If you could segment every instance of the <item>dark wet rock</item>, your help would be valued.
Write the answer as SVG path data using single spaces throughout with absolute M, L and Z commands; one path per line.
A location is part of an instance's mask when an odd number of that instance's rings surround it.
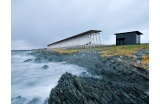
M 41 68 L 44 69 L 48 69 L 50 67 L 47 65 L 45 65 Z
M 32 55 L 36 57 L 34 61 L 39 63 L 48 62 L 65 62 L 68 64 L 75 64 L 82 67 L 86 68 L 87 72 L 82 73 L 80 76 L 75 76 L 69 73 L 63 74 L 59 80 L 57 86 L 51 90 L 50 95 L 48 100 L 48 104 L 147 104 L 149 103 L 148 99 L 149 95 L 145 92 L 148 92 L 149 88 L 149 72 L 147 71 L 143 68 L 139 66 L 134 65 L 137 64 L 141 64 L 142 58 L 142 56 L 148 54 L 147 50 L 142 49 L 137 52 L 138 53 L 134 55 L 131 57 L 121 56 L 103 57 L 105 58 L 100 57 L 99 52 L 98 54 L 99 51 L 88 50 L 88 51 L 79 52 L 75 54 L 61 54 L 54 52 L 35 52 L 31 53 Z M 141 62 L 138 63 L 137 60 Z
M 145 54 L 147 54 L 148 56 L 149 52 L 149 51 L 144 49 L 140 49 L 140 51 L 139 49 L 136 55 L 139 56 L 141 56 Z
M 62 75 L 59 81 L 57 86 L 51 91 L 50 96 L 48 100 L 48 104 L 140 104 L 147 104 L 149 103 L 148 98 L 148 94 L 144 93 L 140 87 L 139 89 L 140 85 L 142 87 L 144 85 L 138 84 L 137 85 L 137 86 L 133 84 L 129 81 L 120 82 L 116 81 L 109 80 L 105 77 L 102 79 L 98 79 L 91 77 L 88 78 L 75 76 L 69 73 L 65 73 L 67 74 Z M 104 73 L 104 77 L 106 73 Z
M 83 90 L 83 87 L 82 86 L 79 78 L 75 78 L 74 82 L 75 80 L 75 84 L 79 90 Z
M 26 60 L 22 62 L 30 62 L 34 59 L 28 59 Z
M 23 104 L 27 101 L 26 100 L 24 97 L 18 96 L 16 98 L 12 98 L 11 101 L 12 104 Z
M 50 62 L 54 61 L 59 62 L 60 58 L 60 56 L 59 58 L 60 54 L 56 52 L 49 51 L 45 50 L 47 51 L 35 51 L 28 54 L 29 55 L 35 56 L 36 57 L 34 61 L 38 63 L 46 62 Z

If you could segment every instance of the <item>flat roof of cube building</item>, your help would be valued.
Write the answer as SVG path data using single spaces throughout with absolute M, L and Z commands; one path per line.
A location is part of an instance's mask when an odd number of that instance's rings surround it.
M 131 33 L 136 33 L 138 35 L 143 35 L 141 32 L 137 31 L 133 31 L 129 32 L 125 32 L 121 33 L 116 33 L 113 35 L 118 35 Z

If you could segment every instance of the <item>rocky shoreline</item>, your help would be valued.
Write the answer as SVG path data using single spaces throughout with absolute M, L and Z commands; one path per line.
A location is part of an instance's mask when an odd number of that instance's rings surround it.
M 66 73 L 62 75 L 58 82 L 57 86 L 51 90 L 48 100 L 45 101 L 45 104 L 101 104 L 148 104 L 149 102 L 149 96 L 148 92 L 149 88 L 149 72 L 148 70 L 141 67 L 142 54 L 143 55 L 148 54 L 150 53 L 146 50 L 139 50 L 136 54 L 131 57 L 120 56 L 104 57 L 102 58 L 99 53 L 100 51 L 91 50 L 83 51 L 77 53 L 71 54 L 61 54 L 57 52 L 50 51 L 44 50 L 46 51 L 35 51 L 28 54 L 35 56 L 35 59 L 29 59 L 24 61 L 24 62 L 28 62 L 32 61 L 37 63 L 50 62 L 66 62 L 66 64 L 75 64 L 82 67 L 86 68 L 86 69 L 88 73 L 84 73 L 83 72 L 81 76 L 76 76 L 66 72 Z M 44 66 L 43 69 L 47 69 L 47 66 Z M 146 68 L 150 67 L 146 65 Z
M 133 82 L 128 83 L 127 81 L 122 82 L 112 81 L 109 79 L 104 79 L 106 78 L 101 79 L 90 77 L 83 77 L 73 76 L 73 75 L 69 73 L 65 73 L 60 79 L 57 86 L 51 91 L 49 100 L 48 101 L 49 104 L 147 104 L 148 102 L 148 95 L 145 93 L 139 88 L 136 88 L 140 86 L 140 85 L 135 86 L 133 83 Z M 110 74 L 106 73 L 105 72 L 104 76 L 107 75 L 107 76 Z

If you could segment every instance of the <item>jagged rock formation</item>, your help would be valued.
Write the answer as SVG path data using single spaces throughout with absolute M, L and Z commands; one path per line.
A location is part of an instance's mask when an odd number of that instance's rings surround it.
M 59 81 L 57 86 L 51 90 L 50 95 L 48 100 L 48 104 L 148 104 L 149 102 L 148 96 L 149 97 L 148 93 L 149 81 L 149 72 L 141 67 L 137 66 L 134 65 L 132 60 L 133 58 L 118 56 L 107 57 L 101 58 L 98 52 L 99 51 L 94 51 L 90 50 L 92 51 L 81 52 L 74 54 L 60 54 L 56 52 L 51 52 L 47 51 L 37 52 L 30 53 L 30 55 L 36 56 L 35 57 L 34 61 L 39 63 L 48 62 L 59 62 L 64 61 L 71 64 L 75 64 L 86 68 L 88 73 L 84 73 L 83 72 L 81 76 L 76 76 L 69 73 L 62 75 Z M 134 57 L 139 58 L 141 58 L 142 54 L 149 54 L 146 52 L 147 53 L 142 52 L 138 52 Z
M 23 62 L 31 62 L 32 60 L 33 59 L 28 59 Z
M 141 90 L 135 87 L 134 84 L 130 83 L 122 82 L 118 82 L 110 80 L 105 80 L 105 78 L 100 79 L 92 77 L 83 77 L 73 76 L 72 74 L 68 73 L 67 73 L 63 75 L 62 76 L 59 81 L 57 86 L 51 91 L 49 101 L 48 99 L 48 104 L 148 104 L 148 95 Z
M 48 65 L 44 65 L 43 67 L 42 65 L 42 69 L 48 69 L 50 67 Z

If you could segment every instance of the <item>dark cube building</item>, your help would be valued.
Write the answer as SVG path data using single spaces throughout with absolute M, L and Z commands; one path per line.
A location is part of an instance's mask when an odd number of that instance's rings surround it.
M 131 32 L 117 33 L 115 33 L 116 37 L 116 45 L 129 45 L 136 44 L 140 44 L 140 35 L 142 35 L 142 33 L 138 31 L 131 31 Z

